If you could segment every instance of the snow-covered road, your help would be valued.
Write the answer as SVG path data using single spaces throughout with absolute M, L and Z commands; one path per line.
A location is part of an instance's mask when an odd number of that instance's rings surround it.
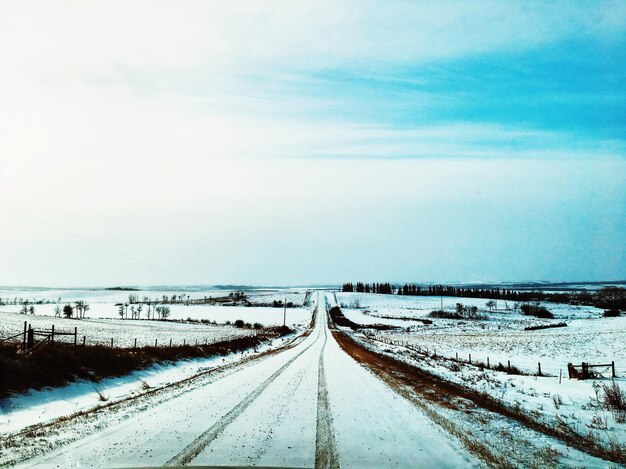
M 71 444 L 29 461 L 18 467 L 126 467 L 176 465 L 326 467 L 464 467 L 477 465 L 477 461 L 455 439 L 429 420 L 424 414 L 351 358 L 341 349 L 328 329 L 326 315 L 326 296 L 320 292 L 314 330 L 297 346 L 248 364 L 222 378 L 151 407 L 118 424 L 105 428 Z

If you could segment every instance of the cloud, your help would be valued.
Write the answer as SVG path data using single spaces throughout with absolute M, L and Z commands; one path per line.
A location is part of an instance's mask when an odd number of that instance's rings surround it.
M 361 2 L 240 2 L 170 1 L 52 2 L 28 1 L 4 3 L 0 8 L 0 202 L 106 244 L 113 237 L 116 249 L 130 253 L 135 247 L 124 234 L 101 229 L 86 214 L 92 209 L 108 213 L 121 224 L 163 233 L 193 258 L 218 245 L 221 252 L 205 259 L 215 275 L 228 269 L 231 281 L 242 281 L 235 259 L 252 269 L 246 279 L 253 281 L 271 261 L 270 253 L 252 260 L 255 251 L 293 247 L 286 257 L 300 258 L 314 217 L 327 217 L 342 230 L 339 244 L 326 232 L 317 233 L 309 264 L 299 274 L 302 282 L 324 251 L 328 265 L 362 263 L 361 254 L 383 237 L 401 233 L 398 252 L 407 252 L 415 242 L 430 243 L 432 238 L 420 237 L 423 222 L 416 216 L 404 227 L 402 218 L 421 204 L 434 205 L 423 219 L 435 227 L 442 203 L 449 204 L 449 219 L 440 230 L 454 233 L 453 217 L 491 205 L 557 200 L 581 207 L 602 188 L 604 224 L 623 238 L 623 232 L 611 221 L 623 213 L 623 180 L 609 179 L 624 165 L 624 131 L 601 132 L 606 126 L 620 127 L 624 95 L 619 89 L 626 22 L 625 2 L 596 2 L 582 6 L 571 2 Z M 0 231 L 0 247 L 12 246 L 7 262 L 27 280 L 38 264 L 34 258 L 20 267 L 20 258 L 31 256 L 31 245 L 54 267 L 65 254 L 81 265 L 73 246 L 15 217 Z M 110 270 L 99 278 L 116 279 L 115 261 L 103 259 Z M 75 275 L 68 266 L 62 278 L 71 283 Z M 133 270 L 139 276 L 158 282 L 154 274 Z M 582 67 L 563 67 L 563 61 L 575 62 L 580 57 Z M 556 204 L 542 213 L 551 217 L 560 209 Z M 370 207 L 379 214 L 368 229 Z M 576 181 L 559 181 L 559 174 L 572 174 Z M 466 220 L 478 240 L 482 231 Z M 540 171 L 547 172 L 537 182 L 529 181 Z M 352 256 L 334 260 L 346 248 Z M 58 248 L 47 252 L 50 238 Z M 395 258 L 397 266 L 410 261 Z

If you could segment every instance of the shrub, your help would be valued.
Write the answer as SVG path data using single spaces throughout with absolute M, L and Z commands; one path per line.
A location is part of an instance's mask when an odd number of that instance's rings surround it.
M 432 311 L 428 316 L 435 318 L 450 319 L 454 319 L 458 320 L 462 319 L 467 320 L 477 320 L 486 319 L 486 317 L 478 312 L 478 308 L 475 306 L 466 306 L 461 303 L 457 303 L 455 308 L 455 312 L 448 312 L 441 310 Z
M 71 318 L 73 314 L 73 307 L 69 304 L 68 304 L 63 307 L 63 314 L 64 314 L 66 318 Z
M 610 310 L 605 310 L 603 314 L 604 317 L 616 317 L 620 316 L 620 311 L 617 309 L 608 309 Z
M 244 326 L 244 321 L 240 319 L 236 319 L 234 323 L 235 327 L 239 328 L 243 328 Z
M 39 389 L 48 386 L 59 386 L 80 378 L 95 381 L 108 377 L 125 375 L 134 370 L 143 369 L 157 362 L 174 361 L 186 358 L 211 357 L 217 355 L 224 355 L 256 347 L 265 340 L 255 336 L 248 336 L 195 347 L 190 345 L 169 347 L 143 347 L 135 349 L 113 348 L 100 345 L 81 347 L 62 347 L 43 345 L 27 355 L 17 354 L 0 358 L 0 399 L 14 392 L 23 392 L 31 388 Z M 277 335 L 290 332 L 278 328 L 273 332 Z
M 594 296 L 594 306 L 609 309 L 626 309 L 626 289 L 621 287 L 606 287 L 597 291 Z
M 455 312 L 447 312 L 443 310 L 436 310 L 429 313 L 429 317 L 435 318 L 448 319 L 462 319 L 464 318 Z
M 537 304 L 531 304 L 527 303 L 520 306 L 520 308 L 523 314 L 529 316 L 533 316 L 538 318 L 542 318 L 549 319 L 554 318 L 554 315 L 550 312 L 544 307 Z
M 626 423 L 626 395 L 616 382 L 613 381 L 611 384 L 603 384 L 603 404 L 606 409 L 612 412 L 616 422 L 621 423 Z

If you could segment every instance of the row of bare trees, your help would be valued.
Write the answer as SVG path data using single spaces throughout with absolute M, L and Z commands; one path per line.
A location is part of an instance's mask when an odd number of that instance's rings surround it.
M 116 304 L 119 316 L 123 319 L 129 319 L 129 310 L 130 312 L 130 319 L 141 319 L 141 315 L 144 310 L 144 305 L 146 308 L 146 318 L 155 320 L 158 319 L 162 320 L 167 319 L 170 315 L 170 306 L 160 305 L 154 303 L 148 302 L 146 303 L 133 304 L 125 303 Z

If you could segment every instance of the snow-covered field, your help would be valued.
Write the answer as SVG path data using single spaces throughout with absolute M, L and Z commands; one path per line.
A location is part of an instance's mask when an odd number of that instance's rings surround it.
M 154 345 L 157 339 L 157 345 L 167 345 L 171 339 L 172 344 L 212 343 L 238 337 L 256 334 L 254 330 L 221 325 L 212 325 L 164 321 L 105 319 L 81 319 L 52 318 L 48 316 L 30 315 L 11 313 L 0 313 L 0 337 L 8 337 L 22 330 L 24 321 L 28 321 L 35 330 L 40 329 L 49 330 L 53 324 L 57 332 L 73 332 L 77 327 L 78 342 L 82 344 L 82 337 L 86 337 L 86 344 L 91 345 L 97 344 L 110 345 L 112 339 L 115 347 L 132 347 L 137 338 L 137 346 Z M 74 340 L 69 337 L 57 337 L 57 341 L 65 341 Z
M 229 292 L 222 290 L 192 290 L 169 291 L 163 290 L 137 291 L 101 290 L 64 290 L 38 289 L 18 290 L 0 290 L 0 297 L 6 302 L 14 302 L 16 298 L 28 299 L 33 305 L 35 314 L 19 314 L 22 306 L 18 304 L 0 304 L 0 339 L 22 331 L 24 321 L 31 323 L 35 329 L 48 329 L 54 324 L 56 330 L 73 331 L 77 326 L 79 337 L 87 336 L 87 343 L 110 343 L 112 337 L 116 346 L 131 346 L 137 338 L 138 345 L 167 342 L 171 339 L 173 343 L 192 342 L 212 342 L 226 338 L 250 334 L 255 332 L 227 326 L 239 319 L 251 324 L 258 323 L 264 326 L 283 325 L 283 307 L 199 305 L 180 303 L 167 305 L 170 310 L 169 320 L 204 320 L 219 324 L 212 325 L 154 321 L 147 319 L 147 305 L 143 306 L 140 320 L 121 320 L 116 303 L 128 302 L 128 294 L 157 299 L 163 294 L 169 297 L 189 294 L 190 299 L 214 296 L 227 296 Z M 292 302 L 294 307 L 287 308 L 286 324 L 293 328 L 303 328 L 311 321 L 311 308 L 303 306 L 306 289 L 289 290 L 253 290 L 247 293 L 251 304 L 270 304 L 276 301 Z M 56 302 L 62 307 L 66 304 L 74 305 L 79 300 L 89 303 L 89 309 L 84 320 L 55 317 Z M 51 300 L 55 303 L 36 304 Z
M 140 465 L 162 465 L 168 462 L 179 461 L 210 465 L 313 467 L 320 453 L 327 451 L 334 467 L 384 467 L 388 466 L 409 467 L 416 461 L 430 467 L 451 463 L 458 466 L 476 467 L 477 460 L 453 437 L 440 429 L 407 401 L 398 396 L 342 352 L 326 328 L 325 311 L 320 309 L 315 330 L 292 348 L 223 373 L 209 374 L 195 379 L 190 385 L 174 386 L 161 392 L 131 400 L 118 406 L 42 429 L 38 438 L 6 433 L 14 443 L 0 458 L 0 464 L 15 458 L 40 454 L 38 458 L 25 462 L 25 467 L 126 467 Z M 127 396 L 129 392 L 141 393 L 141 383 L 136 375 L 131 379 L 103 389 L 111 396 Z M 15 431 L 13 420 L 23 416 L 31 421 L 37 411 L 43 412 L 45 408 L 40 406 L 29 411 L 18 405 L 2 423 Z M 88 399 L 93 407 L 97 395 L 93 389 L 85 389 L 87 396 L 68 396 L 69 403 L 78 402 L 78 408 Z M 367 412 L 363 412 L 362 401 L 354 399 L 355 394 L 364 392 L 369 405 Z M 57 405 L 67 410 L 67 406 L 57 396 L 50 401 L 53 415 Z M 320 418 L 320 408 L 333 416 L 332 420 Z M 321 402 L 319 394 L 328 394 L 330 398 Z M 149 384 L 157 383 L 156 377 L 147 377 Z M 188 448 L 199 448 L 190 454 Z M 401 422 L 401 432 L 395 428 Z
M 100 304 L 113 304 L 128 302 L 129 295 L 136 296 L 140 301 L 146 298 L 152 301 L 162 301 L 164 296 L 169 299 L 173 297 L 191 300 L 198 299 L 224 297 L 235 291 L 240 291 L 235 288 L 227 289 L 182 287 L 175 289 L 161 289 L 157 288 L 128 290 L 95 288 L 69 289 L 37 288 L 14 288 L 0 287 L 0 303 L 16 303 L 19 299 L 27 300 L 32 303 L 42 302 L 47 303 L 59 303 L 63 304 L 80 300 L 87 302 L 91 305 Z M 291 302 L 296 306 L 302 306 L 307 289 L 303 288 L 268 289 L 256 289 L 244 290 L 249 300 L 253 303 L 271 303 L 275 300 Z
M 606 379 L 578 381 L 568 379 L 567 363 L 609 364 L 614 361 L 617 377 L 614 381 L 626 391 L 626 317 L 604 318 L 601 311 L 593 307 L 543 303 L 554 315 L 556 319 L 539 319 L 525 316 L 512 309 L 506 310 L 503 300 L 498 302 L 499 311 L 487 311 L 484 299 L 443 297 L 443 308 L 452 312 L 456 303 L 478 306 L 480 312 L 488 317 L 484 320 L 457 320 L 428 318 L 428 312 L 441 308 L 441 297 L 409 297 L 367 294 L 336 293 L 337 301 L 345 306 L 342 311 L 350 320 L 364 325 L 377 323 L 398 326 L 397 330 L 369 331 L 371 340 L 358 333 L 352 334 L 369 347 L 429 370 L 445 379 L 485 393 L 502 401 L 510 406 L 539 417 L 551 425 L 567 425 L 584 435 L 593 431 L 598 439 L 608 444 L 612 441 L 626 443 L 626 424 L 618 422 L 613 414 L 602 406 L 603 386 L 612 384 L 610 367 L 601 369 Z M 478 362 L 486 365 L 488 357 L 491 366 L 509 364 L 529 373 L 537 373 L 540 362 L 542 373 L 551 376 L 534 376 L 514 375 L 473 366 Z M 553 324 L 565 321 L 566 327 L 526 331 L 525 327 L 541 324 Z M 431 319 L 431 325 L 410 318 Z M 473 365 L 467 363 L 470 353 Z
M 567 363 L 579 364 L 583 362 L 601 364 L 615 362 L 618 374 L 626 375 L 626 317 L 608 318 L 601 317 L 603 311 L 593 307 L 548 303 L 543 303 L 554 315 L 556 319 L 541 319 L 525 316 L 513 310 L 509 301 L 509 310 L 488 311 L 485 306 L 487 299 L 443 297 L 444 310 L 453 311 L 455 304 L 476 305 L 488 319 L 475 321 L 431 318 L 433 324 L 427 325 L 409 318 L 426 319 L 431 311 L 441 307 L 441 299 L 437 297 L 409 297 L 367 294 L 337 293 L 338 303 L 349 306 L 342 309 L 344 315 L 356 323 L 365 324 L 385 324 L 399 326 L 400 330 L 378 332 L 382 336 L 450 357 L 469 359 L 485 362 L 489 359 L 491 364 L 507 363 L 530 372 L 536 372 L 540 362 L 543 373 L 558 375 L 561 370 L 566 374 Z M 565 322 L 567 327 L 527 331 L 523 329 L 530 326 L 561 323 Z M 505 308 L 504 301 L 498 301 L 498 307 Z
M 548 377 L 513 375 L 433 356 L 431 350 L 429 355 L 422 354 L 403 346 L 390 345 L 356 335 L 360 342 L 371 348 L 427 370 L 447 380 L 484 393 L 504 403 L 512 408 L 521 410 L 550 425 L 567 425 L 583 436 L 593 432 L 595 438 L 609 445 L 613 441 L 623 445 L 626 441 L 626 424 L 617 420 L 614 413 L 603 407 L 604 385 L 611 385 L 614 381 L 626 392 L 626 378 L 595 380 L 570 380 L 565 376 L 561 381 L 558 376 Z
M 536 430 L 481 407 L 465 409 L 436 403 L 437 399 L 418 399 L 406 388 L 380 378 L 367 363 L 348 353 L 344 343 L 329 329 L 324 305 L 333 305 L 333 294 L 320 293 L 314 329 L 307 335 L 281 339 L 273 345 L 285 344 L 280 352 L 257 356 L 253 350 L 237 365 L 239 354 L 205 360 L 194 360 L 154 368 L 95 384 L 82 382 L 54 390 L 45 390 L 5 400 L 0 410 L 0 437 L 5 443 L 0 454 L 0 466 L 22 461 L 22 467 L 116 467 L 193 464 L 217 465 L 318 467 L 319 460 L 327 460 L 330 467 L 484 467 L 478 448 L 495 448 L 504 463 L 515 466 L 531 463 L 535 466 L 605 467 L 607 463 Z M 546 422 L 579 426 L 585 432 L 595 416 L 608 422 L 600 441 L 624 443 L 623 432 L 593 400 L 593 387 L 587 382 L 565 382 L 559 385 L 557 379 L 507 375 L 466 365 L 452 366 L 450 361 L 418 355 L 404 346 L 393 346 L 347 331 L 365 346 L 429 369 L 433 373 L 489 394 Z M 65 418 L 70 414 L 100 406 L 98 391 L 116 404 Z M 49 423 L 26 429 L 29 423 Z M 143 321 L 117 321 L 123 325 Z M 553 401 L 560 391 L 558 407 Z M 497 446 L 506 441 L 506 451 Z

